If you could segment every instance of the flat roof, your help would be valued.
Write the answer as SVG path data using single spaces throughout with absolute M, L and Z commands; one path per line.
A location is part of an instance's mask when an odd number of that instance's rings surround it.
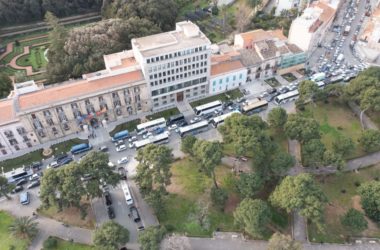
M 241 61 L 239 60 L 235 60 L 233 61 L 228 61 L 217 64 L 212 65 L 211 68 L 211 76 L 213 76 L 240 69 L 245 68 Z
M 6 123 L 15 120 L 14 114 L 13 101 L 12 99 L 7 99 L 0 101 L 0 124 Z

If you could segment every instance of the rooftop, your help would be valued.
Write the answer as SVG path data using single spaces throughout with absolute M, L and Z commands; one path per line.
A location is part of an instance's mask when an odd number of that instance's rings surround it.
M 15 120 L 13 105 L 13 100 L 11 99 L 0 100 L 0 124 L 2 124 L 10 122 L 14 120 Z
M 232 61 L 228 61 L 222 62 L 218 64 L 215 64 L 211 66 L 211 76 L 214 76 L 226 73 L 227 72 L 236 71 L 236 70 L 245 68 L 241 61 L 239 60 L 234 60 Z
M 144 57 L 149 57 L 177 51 L 187 48 L 189 48 L 201 45 L 210 45 L 211 43 L 207 37 L 201 32 L 198 26 L 189 21 L 185 21 L 176 24 L 176 30 L 144 37 L 132 39 L 132 46 L 141 52 Z
M 235 36 L 239 36 L 243 39 L 244 43 L 244 47 L 260 41 L 271 39 L 286 40 L 288 39 L 285 37 L 280 29 L 274 30 L 265 31 L 261 29 L 257 29 L 257 30 L 250 31 L 245 33 L 238 34 Z
M 78 97 L 82 97 L 85 95 L 102 91 L 106 90 L 127 84 L 140 81 L 144 79 L 141 70 L 130 72 L 102 78 L 93 80 L 81 80 L 71 83 L 64 84 L 52 87 L 47 88 L 37 91 L 19 96 L 18 99 L 19 109 L 22 111 L 30 109 L 35 107 L 42 106 L 67 100 Z

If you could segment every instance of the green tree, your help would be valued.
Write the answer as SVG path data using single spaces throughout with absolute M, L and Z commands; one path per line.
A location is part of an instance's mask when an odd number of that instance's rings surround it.
M 37 235 L 38 231 L 38 223 L 33 221 L 33 219 L 27 216 L 23 216 L 25 217 L 19 217 L 15 219 L 11 225 L 10 224 L 9 230 L 12 234 L 23 239 L 27 239 L 30 241 Z
M 239 205 L 234 212 L 234 216 L 235 224 L 243 227 L 246 232 L 255 237 L 261 238 L 263 236 L 266 227 L 270 221 L 271 216 L 271 212 L 269 206 L 264 201 L 256 199 L 256 200 L 245 198 Z
M 345 168 L 346 164 L 346 163 L 340 154 L 338 154 L 329 150 L 327 150 L 324 152 L 323 159 L 324 165 L 329 165 L 334 166 L 337 170 L 341 170 Z
M 145 195 L 145 199 L 147 202 L 154 210 L 157 215 L 161 215 L 165 213 L 166 212 L 164 204 L 164 194 L 165 196 L 164 190 L 156 189 L 157 190 L 152 190 L 149 194 Z
M 226 190 L 222 188 L 216 188 L 215 186 L 211 188 L 210 197 L 211 195 L 211 200 L 214 206 L 215 207 L 223 212 L 225 204 L 226 203 L 228 198 L 228 194 Z
M 305 80 L 300 83 L 298 87 L 299 94 L 299 98 L 303 100 L 307 101 L 311 100 L 312 101 L 319 90 L 318 85 L 314 82 L 309 80 Z
M 9 76 L 4 73 L 0 73 L 0 97 L 1 99 L 7 97 L 12 89 L 13 89 L 12 81 L 9 77 Z
M 380 148 L 380 131 L 372 129 L 368 129 L 363 131 L 359 140 L 359 141 L 363 147 L 366 152 L 371 152 L 376 150 Z
M 184 136 L 186 137 L 182 139 L 181 144 L 181 149 L 183 152 L 188 154 L 192 156 L 193 154 L 193 146 L 197 140 L 195 136 L 191 135 L 187 135 L 189 136 Z
M 139 163 L 137 167 L 136 181 L 140 188 L 140 190 L 143 195 L 147 195 L 155 189 L 162 190 L 160 191 L 166 192 L 166 186 L 170 184 L 170 179 L 171 175 L 170 168 L 173 161 L 172 154 L 172 150 L 165 146 L 159 145 L 151 144 L 138 151 L 136 159 Z
M 352 208 L 350 208 L 341 219 L 341 224 L 347 228 L 349 230 L 355 233 L 359 233 L 368 228 L 368 224 L 365 218 L 364 214 L 357 210 Z
M 222 147 L 220 143 L 218 142 L 211 142 L 203 140 L 197 140 L 194 144 L 193 148 L 194 156 L 197 160 L 203 172 L 208 176 L 212 178 L 215 187 L 218 188 L 217 182 L 216 180 L 215 169 L 221 162 L 221 160 L 223 156 Z
M 364 210 L 367 216 L 376 222 L 380 222 L 380 182 L 375 181 L 371 181 L 363 184 L 358 188 L 358 192 L 361 198 L 361 203 Z
M 55 237 L 49 236 L 48 239 L 45 240 L 43 244 L 43 249 L 45 250 L 49 250 L 56 249 L 57 247 L 58 242 L 56 238 Z
M 264 170 L 260 172 L 262 173 L 266 173 L 266 176 L 273 176 L 277 177 L 285 175 L 290 168 L 295 165 L 295 160 L 293 156 L 288 153 L 285 152 L 280 150 L 277 150 L 273 155 L 268 166 L 266 168 L 267 171 Z M 260 165 L 263 166 L 265 165 Z
M 0 194 L 4 196 L 9 200 L 12 198 L 8 195 L 14 188 L 15 188 L 15 186 L 11 184 L 9 184 L 7 178 L 3 177 L 5 176 L 0 176 Z
M 261 176 L 254 172 L 250 173 L 241 173 L 240 176 L 239 180 L 237 183 L 237 188 L 239 193 L 242 198 L 253 198 L 262 188 L 264 183 L 264 179 Z
M 268 117 L 268 122 L 270 126 L 278 130 L 283 130 L 285 125 L 287 121 L 288 116 L 286 112 L 287 111 L 280 107 L 276 107 L 269 112 Z
M 320 166 L 324 163 L 324 159 L 323 159 L 326 149 L 324 145 L 321 141 L 320 139 L 312 139 L 308 141 L 302 146 L 302 156 L 303 162 L 305 166 L 315 167 Z
M 343 156 L 347 156 L 353 152 L 355 148 L 355 145 L 352 139 L 343 135 L 340 135 L 333 143 L 333 148 L 334 152 Z
M 314 223 L 321 229 L 322 229 L 323 212 L 325 203 L 327 202 L 327 198 L 319 186 L 315 182 L 312 176 L 304 173 L 296 176 L 288 176 L 284 178 L 280 184 L 276 187 L 275 191 L 271 194 L 270 199 L 271 203 L 275 206 L 285 209 L 288 213 L 294 211 L 299 211 L 302 216 L 304 216 Z
M 159 250 L 160 248 L 160 243 L 166 232 L 165 228 L 161 227 L 156 227 L 150 226 L 146 228 L 145 229 L 145 230 L 138 234 L 138 242 L 140 245 L 140 249 L 143 250 Z
M 292 139 L 298 140 L 299 142 L 304 143 L 312 139 L 319 139 L 320 137 L 319 129 L 319 125 L 317 121 L 313 119 L 304 117 L 302 115 L 298 114 L 293 114 L 289 115 L 288 119 L 285 125 L 285 131 L 288 137 Z
M 302 249 L 302 245 L 298 242 L 292 239 L 292 237 L 288 235 L 284 235 L 280 233 L 277 232 L 273 234 L 268 242 L 268 245 L 267 250 L 300 250 Z
M 95 245 L 97 249 L 105 250 L 118 249 L 120 248 L 120 246 L 124 245 L 128 242 L 129 238 L 129 231 L 125 228 L 123 227 L 119 224 L 113 221 L 108 221 L 101 225 L 101 227 L 95 230 L 94 239 L 94 245 Z

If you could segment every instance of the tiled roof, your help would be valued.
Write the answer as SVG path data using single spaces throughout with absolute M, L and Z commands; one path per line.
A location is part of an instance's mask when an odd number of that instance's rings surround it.
M 67 100 L 71 98 L 78 97 L 88 94 L 95 93 L 99 91 L 106 90 L 115 87 L 142 80 L 144 79 L 141 70 L 135 71 L 90 81 L 85 80 L 81 80 L 73 83 L 64 84 L 19 96 L 18 102 L 20 110 L 26 110 L 34 107 L 41 106 L 61 101 Z
M 15 116 L 14 118 L 13 100 L 12 99 L 8 99 L 6 100 L 0 101 L 0 124 L 6 123 L 11 121 L 14 120 Z
M 277 30 L 273 30 L 265 31 L 261 29 L 257 29 L 257 30 L 250 31 L 245 33 L 241 33 L 240 35 L 243 39 L 244 41 L 244 45 L 246 46 L 259 41 L 266 40 L 270 39 L 277 38 L 280 40 L 287 40 L 287 38 L 283 35 L 282 30 L 278 29 Z
M 323 11 L 319 18 L 324 24 L 334 17 L 336 11 L 333 8 L 322 2 L 317 1 L 319 2 L 314 2 L 315 4 L 313 6 L 317 7 L 323 10 Z
M 243 64 L 242 64 L 240 60 L 236 60 L 232 61 L 227 61 L 217 64 L 211 66 L 211 76 L 213 76 L 221 74 L 228 72 L 235 71 L 239 69 L 245 68 Z

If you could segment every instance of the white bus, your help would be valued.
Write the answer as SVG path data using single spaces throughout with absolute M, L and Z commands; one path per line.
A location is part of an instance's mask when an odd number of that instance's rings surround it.
M 195 113 L 197 116 L 206 114 L 211 113 L 215 111 L 221 111 L 223 110 L 222 103 L 221 101 L 216 101 L 201 105 L 194 108 Z
M 211 118 L 210 124 L 215 128 L 217 128 L 218 125 L 224 122 L 224 120 L 231 116 L 231 115 L 236 114 L 240 114 L 240 112 L 236 110 L 229 113 L 225 114 L 224 114 L 220 116 L 216 117 L 212 119 Z
M 294 90 L 280 95 L 275 98 L 274 100 L 277 105 L 279 105 L 286 102 L 298 99 L 299 95 L 299 94 L 298 90 Z
M 268 102 L 265 100 L 257 100 L 257 101 L 249 103 L 247 104 L 249 105 L 244 105 L 242 108 L 242 113 L 247 115 L 251 115 L 255 113 L 261 112 L 263 110 L 267 109 L 268 105 Z
M 13 169 L 12 171 L 4 173 L 4 177 L 7 178 L 9 184 L 10 183 L 15 183 L 20 180 L 23 179 L 29 178 L 29 176 L 33 175 L 33 170 L 31 169 L 26 169 L 23 167 L 19 167 L 21 168 Z
M 166 132 L 159 134 L 155 136 L 153 136 L 149 138 L 134 142 L 134 145 L 136 149 L 137 150 L 149 144 L 156 143 L 154 144 L 168 143 L 169 138 L 169 134 L 166 130 Z
M 123 180 L 121 182 L 121 186 L 124 196 L 126 200 L 127 205 L 131 206 L 134 203 L 133 198 L 128 185 L 127 181 Z
M 147 131 L 151 131 L 159 127 L 161 128 L 165 128 L 166 126 L 166 119 L 162 117 L 163 118 L 158 118 L 158 119 L 147 122 L 137 125 L 137 132 Z
M 202 132 L 208 129 L 208 121 L 204 120 L 197 123 L 192 124 L 184 127 L 180 127 L 179 129 L 179 133 L 181 137 L 183 137 L 189 134 L 197 134 Z

